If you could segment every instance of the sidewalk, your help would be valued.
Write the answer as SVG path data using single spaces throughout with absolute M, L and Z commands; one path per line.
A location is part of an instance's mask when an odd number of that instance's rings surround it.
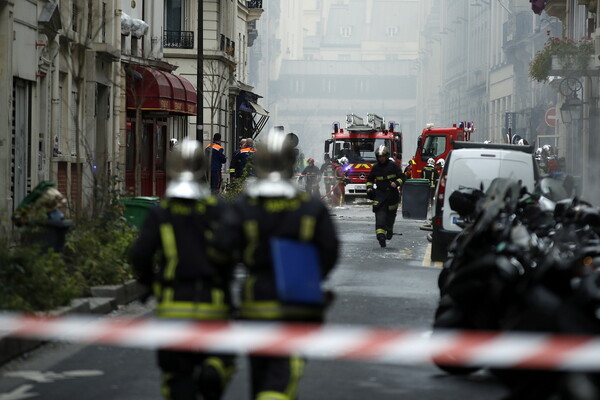
M 57 316 L 68 314 L 106 314 L 116 310 L 119 306 L 127 304 L 141 297 L 143 293 L 143 289 L 135 280 L 131 280 L 122 285 L 118 285 L 96 286 L 91 288 L 92 297 L 74 299 L 70 305 L 48 312 L 48 315 Z M 41 341 L 20 339 L 6 337 L 0 339 L 0 365 L 27 352 L 32 350 L 46 342 Z

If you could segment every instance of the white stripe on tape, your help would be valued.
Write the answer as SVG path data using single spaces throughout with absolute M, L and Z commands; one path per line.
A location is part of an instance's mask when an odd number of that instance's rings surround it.
M 11 336 L 30 339 L 51 340 L 151 349 L 166 348 L 184 350 L 207 350 L 217 352 L 274 355 L 297 354 L 312 358 L 331 359 L 353 359 L 400 364 L 425 364 L 433 362 L 459 366 L 600 371 L 600 336 L 562 335 L 516 332 L 451 331 L 420 332 L 415 330 L 381 329 L 362 326 L 353 326 L 236 321 L 232 322 L 205 322 L 153 319 L 103 318 L 83 316 L 41 317 L 10 313 L 0 313 L 0 336 Z

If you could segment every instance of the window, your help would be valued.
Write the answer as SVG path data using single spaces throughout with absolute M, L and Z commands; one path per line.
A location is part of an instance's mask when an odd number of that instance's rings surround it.
M 165 26 L 167 31 L 182 31 L 182 9 L 181 0 L 165 0 L 165 8 L 164 12 L 165 16 Z
M 336 141 L 334 152 L 336 160 L 344 156 L 349 159 L 349 163 L 376 162 L 375 150 L 380 146 L 383 145 L 389 148 L 391 143 L 390 140 L 380 139 L 370 139 L 367 138 L 363 139 L 353 139 L 345 141 Z
M 398 35 L 399 31 L 399 30 L 398 26 L 388 26 L 386 29 L 386 34 L 391 37 L 394 37 Z
M 163 46 L 166 48 L 176 48 L 193 49 L 195 32 L 194 31 L 184 30 L 186 27 L 186 15 L 189 14 L 189 4 L 184 1 L 186 0 L 166 0 L 164 4 L 164 25 L 165 27 L 163 39 Z
M 350 26 L 341 26 L 339 32 L 340 36 L 343 37 L 350 37 L 352 34 L 352 27 Z
M 422 161 L 427 161 L 428 158 L 434 158 L 439 156 L 445 152 L 447 139 L 446 136 L 427 136 L 423 145 L 422 156 Z

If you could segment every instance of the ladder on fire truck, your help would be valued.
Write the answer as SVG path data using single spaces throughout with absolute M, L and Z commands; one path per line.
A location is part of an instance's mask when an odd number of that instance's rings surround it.
M 367 130 L 376 131 L 382 131 L 385 129 L 384 120 L 383 118 L 375 114 L 367 114 L 367 124 L 365 124 L 363 118 L 356 115 L 352 113 L 346 116 L 346 129 L 349 131 L 363 131 Z

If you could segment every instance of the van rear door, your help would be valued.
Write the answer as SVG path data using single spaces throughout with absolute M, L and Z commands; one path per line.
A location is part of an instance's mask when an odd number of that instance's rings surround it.
M 520 180 L 531 192 L 534 188 L 535 182 L 535 171 L 531 154 L 521 152 L 492 149 L 457 149 L 452 152 L 452 159 L 448 169 L 442 223 L 443 230 L 454 231 L 461 231 L 460 227 L 456 225 L 461 218 L 456 212 L 450 209 L 449 198 L 452 192 L 462 187 L 480 188 L 483 184 L 483 191 L 487 190 L 492 180 L 498 177 Z

